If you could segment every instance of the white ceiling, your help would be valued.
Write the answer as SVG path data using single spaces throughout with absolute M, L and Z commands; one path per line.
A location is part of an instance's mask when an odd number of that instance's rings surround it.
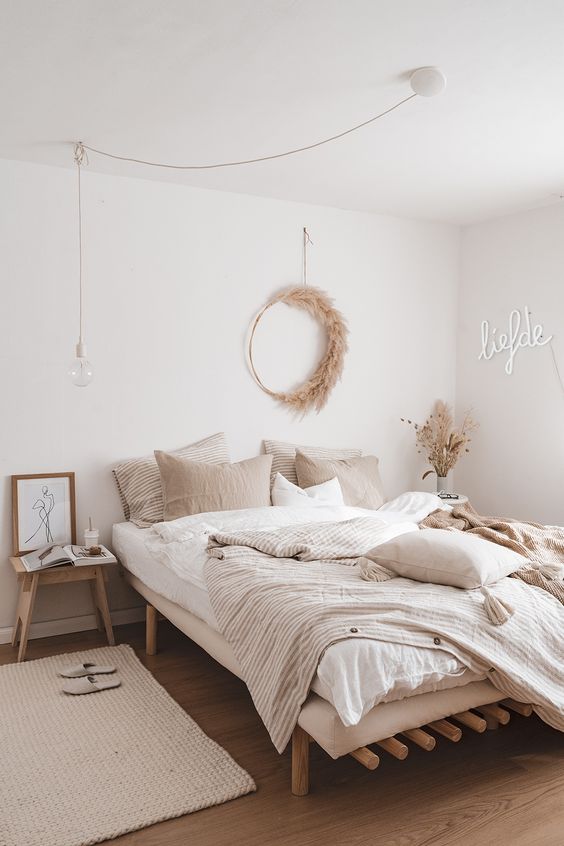
M 549 202 L 564 189 L 564 47 L 564 2 L 555 0 L 212 0 L 2 0 L 0 7 L 0 156 L 72 167 L 72 140 L 78 140 L 119 154 L 179 164 L 204 163 L 264 155 L 313 142 L 364 120 L 410 94 L 407 77 L 411 69 L 434 63 L 449 77 L 446 93 L 434 99 L 416 98 L 375 124 L 330 145 L 279 161 L 195 174 L 153 170 L 91 156 L 89 169 L 341 207 L 463 223 L 505 214 Z

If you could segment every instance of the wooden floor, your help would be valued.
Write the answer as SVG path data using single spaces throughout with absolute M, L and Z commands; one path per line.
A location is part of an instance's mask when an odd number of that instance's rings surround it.
M 125 846 L 210 846 L 294 844 L 298 846 L 480 846 L 564 846 L 564 736 L 541 723 L 535 716 L 527 719 L 514 714 L 509 725 L 479 736 L 467 730 L 458 745 L 441 739 L 430 754 L 412 745 L 408 760 L 401 763 L 382 752 L 380 769 L 370 773 L 349 757 L 334 762 L 317 746 L 312 751 L 311 794 L 300 799 L 290 794 L 290 752 L 281 756 L 275 751 L 253 707 L 245 686 L 166 622 L 160 626 L 160 654 L 148 658 L 144 652 L 144 628 L 141 624 L 116 628 L 116 642 L 129 642 L 157 679 L 213 739 L 220 743 L 256 780 L 258 792 L 226 804 L 154 826 L 110 842 Z M 102 636 L 96 631 L 30 641 L 27 660 L 104 644 Z M 15 651 L 9 646 L 0 646 L 0 665 L 15 660 Z

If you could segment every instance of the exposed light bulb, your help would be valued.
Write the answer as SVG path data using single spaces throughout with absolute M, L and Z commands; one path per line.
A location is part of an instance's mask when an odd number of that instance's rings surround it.
M 93 369 L 91 364 L 86 357 L 86 346 L 81 340 L 76 346 L 76 358 L 71 364 L 68 371 L 71 380 L 75 386 L 84 387 L 89 385 L 93 378 Z
M 442 93 L 446 87 L 446 78 L 442 71 L 436 67 L 423 67 L 416 70 L 411 74 L 410 83 L 412 90 L 417 94 L 424 97 L 432 97 Z

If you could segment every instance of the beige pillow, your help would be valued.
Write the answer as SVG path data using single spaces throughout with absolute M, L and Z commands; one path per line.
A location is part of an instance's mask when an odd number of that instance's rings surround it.
M 345 505 L 377 510 L 384 502 L 385 498 L 379 471 L 379 459 L 374 456 L 363 456 L 345 459 L 322 459 L 312 458 L 297 450 L 295 463 L 299 486 L 305 488 L 320 484 L 336 477 L 340 484 Z
M 163 502 L 160 475 L 154 455 L 126 460 L 114 468 L 113 472 L 126 520 L 130 520 L 140 527 L 146 527 L 163 520 Z M 230 457 L 224 433 L 217 433 L 171 453 L 192 460 L 217 464 L 230 462 Z
M 207 512 L 252 508 L 270 505 L 270 483 L 271 457 L 265 455 L 228 465 L 215 465 L 191 461 L 173 454 L 155 450 L 155 456 L 160 472 L 164 503 L 164 521 L 172 520 L 183 516 Z
M 527 559 L 512 550 L 466 532 L 435 529 L 424 529 L 404 534 L 375 548 L 368 557 L 390 569 L 400 576 L 419 581 L 470 589 L 492 584 L 528 563 Z
M 338 449 L 310 446 L 302 446 L 290 443 L 273 440 L 263 440 L 265 452 L 273 457 L 271 477 L 271 486 L 278 472 L 296 486 L 298 482 L 295 464 L 296 450 L 312 458 L 322 458 L 345 459 L 361 456 L 363 452 L 359 449 Z

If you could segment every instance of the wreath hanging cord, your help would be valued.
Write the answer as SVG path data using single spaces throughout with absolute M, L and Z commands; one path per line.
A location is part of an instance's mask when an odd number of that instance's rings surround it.
M 282 291 L 262 308 L 253 322 L 248 343 L 248 356 L 249 368 L 256 383 L 263 391 L 278 401 L 291 407 L 294 411 L 303 415 L 313 409 L 319 413 L 326 403 L 333 388 L 342 375 L 345 355 L 348 349 L 347 337 L 348 331 L 344 317 L 333 305 L 333 300 L 322 290 L 312 287 L 291 287 Z M 258 376 L 253 357 L 253 343 L 256 330 L 261 319 L 270 308 L 279 303 L 303 309 L 325 328 L 327 340 L 326 351 L 311 377 L 298 388 L 290 392 L 277 392 L 267 387 Z

